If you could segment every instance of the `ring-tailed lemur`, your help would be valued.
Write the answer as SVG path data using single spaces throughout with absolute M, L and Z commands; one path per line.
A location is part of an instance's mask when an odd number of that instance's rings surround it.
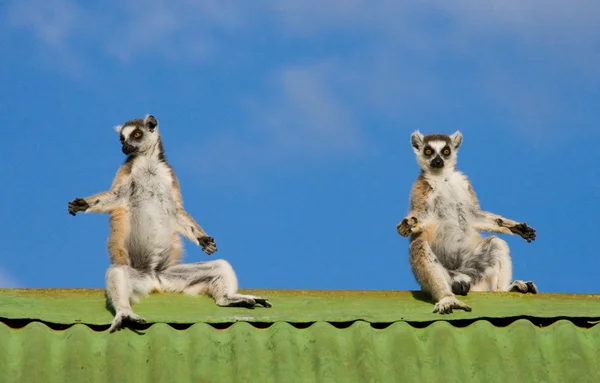
M 514 281 L 511 285 L 512 265 L 508 243 L 496 236 L 482 238 L 479 232 L 486 232 L 521 235 L 528 243 L 536 239 L 536 233 L 534 229 L 526 225 L 480 209 L 479 202 L 468 178 L 456 168 L 457 151 L 462 142 L 462 134 L 458 131 L 451 135 L 437 134 L 423 135 L 417 131 L 411 135 L 411 143 L 422 171 L 413 185 L 410 200 L 410 212 L 396 227 L 401 236 L 410 237 L 410 262 L 412 271 L 423 291 L 430 294 L 435 302 L 434 313 L 451 313 L 453 309 L 472 310 L 465 303 L 457 299 L 454 294 L 465 295 L 470 291 L 497 291 L 538 292 L 533 282 Z
M 234 270 L 226 260 L 217 260 L 187 264 L 180 264 L 182 249 L 180 234 L 201 247 L 206 254 L 213 254 L 217 249 L 214 239 L 205 232 L 184 209 L 178 180 L 172 168 L 166 160 L 156 118 L 147 114 L 144 119 L 133 119 L 115 128 L 119 134 L 123 153 L 128 157 L 117 173 L 110 190 L 84 198 L 78 198 L 68 203 L 68 212 L 75 217 L 77 212 L 110 213 L 110 232 L 107 245 L 111 263 L 106 275 L 107 299 L 116 312 L 109 330 L 113 332 L 122 326 L 124 319 L 142 323 L 146 320 L 132 311 L 131 304 L 153 292 L 181 292 L 194 295 L 206 294 L 212 297 L 218 306 L 241 306 L 252 307 L 258 304 L 267 307 L 272 307 L 267 299 L 255 296 L 237 294 L 238 282 Z

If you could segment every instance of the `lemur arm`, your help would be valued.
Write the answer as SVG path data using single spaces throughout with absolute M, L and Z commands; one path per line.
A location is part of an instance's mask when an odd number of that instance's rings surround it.
M 406 237 L 412 234 L 417 234 L 421 232 L 426 228 L 425 221 L 427 210 L 427 203 L 428 197 L 432 190 L 431 186 L 421 174 L 414 184 L 411 192 L 410 201 L 410 212 L 397 226 L 397 230 L 399 234 Z
M 475 221 L 473 227 L 478 231 L 514 235 L 519 235 L 529 243 L 536 239 L 536 231 L 525 223 L 521 223 L 493 213 L 481 210 L 475 191 L 473 189 L 471 184 L 468 185 L 468 190 L 473 202 L 476 211 L 475 216 Z
M 69 213 L 75 217 L 76 212 L 107 213 L 112 211 L 117 208 L 122 207 L 122 200 L 119 193 L 122 186 L 128 182 L 131 171 L 131 165 L 128 163 L 122 166 L 118 171 L 109 191 L 102 192 L 83 198 L 77 198 L 74 200 L 69 202 L 68 207 Z
M 202 247 L 203 251 L 209 255 L 217 251 L 216 244 L 213 237 L 207 235 L 207 234 L 203 229 L 190 215 L 184 208 L 179 183 L 177 178 L 171 169 L 172 180 L 173 178 L 172 189 L 172 193 L 177 205 L 177 214 L 176 218 L 177 228 L 177 232 L 189 240 Z

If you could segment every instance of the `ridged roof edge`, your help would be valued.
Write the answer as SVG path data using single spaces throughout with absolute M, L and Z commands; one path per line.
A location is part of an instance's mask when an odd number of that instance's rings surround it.
M 337 290 L 242 290 L 242 292 L 268 297 L 273 304 L 273 308 L 224 308 L 216 306 L 213 300 L 204 296 L 195 297 L 178 294 L 154 294 L 133 305 L 135 312 L 146 318 L 149 324 L 158 323 L 168 323 L 174 325 L 189 325 L 195 323 L 207 323 L 217 326 L 240 322 L 246 322 L 264 326 L 270 323 L 283 322 L 305 325 L 317 322 L 348 323 L 359 321 L 383 325 L 401 321 L 422 327 L 436 321 L 448 321 L 459 326 L 468 324 L 476 320 L 486 320 L 500 325 L 522 318 L 541 323 L 551 323 L 563 318 L 583 326 L 600 320 L 600 294 L 555 294 L 545 293 L 524 295 L 515 293 L 491 293 L 475 292 L 461 298 L 473 308 L 471 312 L 456 311 L 448 315 L 432 314 L 433 306 L 422 293 L 413 291 Z M 110 324 L 113 315 L 106 308 L 104 289 L 0 289 L 0 320 L 6 323 L 38 321 L 60 325 L 84 324 L 103 327 Z

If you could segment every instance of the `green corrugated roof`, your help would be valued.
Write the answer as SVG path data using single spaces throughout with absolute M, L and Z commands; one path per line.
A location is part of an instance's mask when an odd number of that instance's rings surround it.
M 600 324 L 600 295 L 471 293 L 463 299 L 474 309 L 469 313 L 460 311 L 444 316 L 431 313 L 433 305 L 424 301 L 420 293 L 393 291 L 292 291 L 247 290 L 243 292 L 269 297 L 274 307 L 267 309 L 219 308 L 208 298 L 172 294 L 152 295 L 134 306 L 134 310 L 148 320 L 148 324 L 110 334 L 106 331 L 113 316 L 105 309 L 104 290 L 18 290 L 0 289 L 0 382 L 360 382 L 581 382 L 600 382 Z

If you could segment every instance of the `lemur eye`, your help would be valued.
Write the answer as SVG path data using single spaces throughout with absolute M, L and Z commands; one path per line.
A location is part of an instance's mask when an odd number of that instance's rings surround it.
M 425 155 L 430 155 L 432 154 L 432 150 L 431 149 L 427 149 L 424 151 Z
M 447 156 L 450 155 L 450 151 L 449 149 L 445 149 L 443 152 L 443 154 Z
M 141 135 L 141 133 L 139 132 L 135 132 L 133 136 L 135 138 L 139 138 Z

